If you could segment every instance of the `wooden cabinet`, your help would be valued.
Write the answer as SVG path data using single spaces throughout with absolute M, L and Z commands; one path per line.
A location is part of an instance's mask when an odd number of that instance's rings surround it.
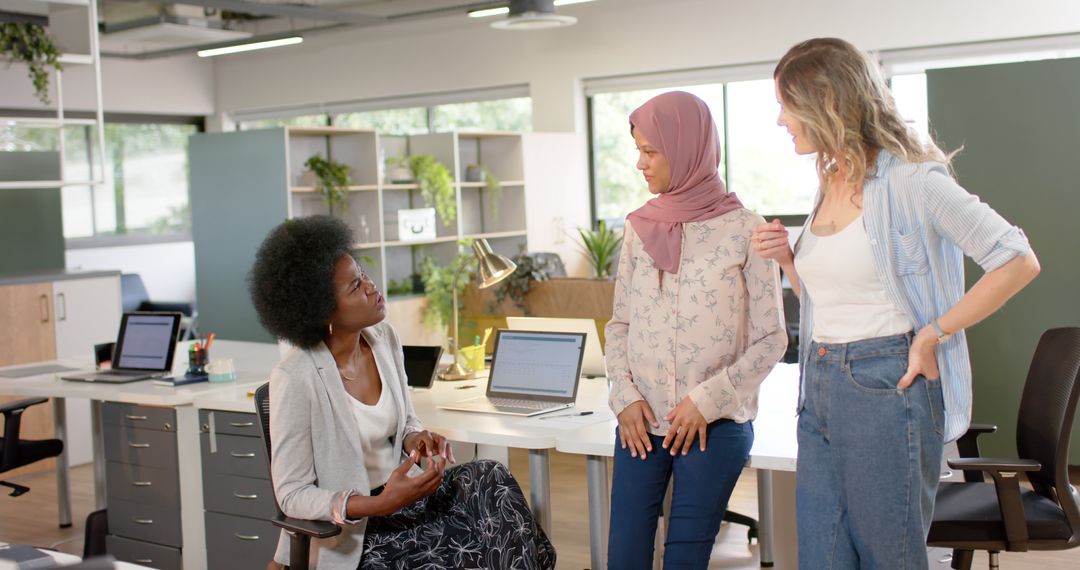
M 3 324 L 0 328 L 0 366 L 7 366 L 56 359 L 56 346 L 52 298 L 53 286 L 51 282 L 44 282 L 4 286 L 0 287 L 0 320 Z

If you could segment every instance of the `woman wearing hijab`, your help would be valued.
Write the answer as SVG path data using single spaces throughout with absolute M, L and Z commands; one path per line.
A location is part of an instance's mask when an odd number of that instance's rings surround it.
M 613 316 L 606 329 L 610 407 L 618 415 L 608 557 L 610 569 L 651 568 L 657 520 L 670 477 L 674 485 L 664 556 L 664 568 L 705 568 L 731 492 L 751 449 L 759 385 L 787 348 L 776 264 L 752 252 L 749 236 L 764 219 L 744 208 L 734 193 L 728 193 L 717 171 L 721 157 L 717 131 L 705 102 L 685 92 L 668 92 L 651 99 L 630 115 L 631 131 L 639 153 L 638 165 L 655 197 L 628 216 L 617 275 Z

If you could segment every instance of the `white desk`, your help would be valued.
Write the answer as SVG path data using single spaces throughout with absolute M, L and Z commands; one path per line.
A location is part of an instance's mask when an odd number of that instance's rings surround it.
M 55 437 L 65 441 L 65 452 L 58 458 L 57 473 L 61 512 L 70 512 L 70 490 L 68 480 L 67 441 L 67 427 L 64 398 L 84 398 L 91 401 L 91 428 L 93 432 L 95 497 L 96 508 L 100 509 L 106 506 L 105 458 L 101 419 L 102 402 L 108 401 L 175 408 L 181 502 L 181 515 L 184 568 L 190 570 L 205 569 L 205 541 L 198 416 L 192 404 L 196 397 L 241 385 L 253 386 L 266 381 L 270 371 L 280 358 L 277 344 L 215 340 L 211 348 L 211 358 L 233 358 L 238 380 L 230 384 L 198 383 L 175 388 L 142 381 L 125 384 L 106 384 L 60 380 L 55 373 L 14 379 L 0 377 L 0 394 L 54 398 L 54 419 Z M 190 343 L 179 343 L 174 361 L 173 374 L 182 374 L 187 366 L 187 348 Z M 88 368 L 85 362 L 57 361 L 60 365 Z M 44 363 L 34 363 L 1 369 L 7 371 Z
M 775 556 L 779 568 L 795 568 L 794 499 L 794 476 L 797 453 L 796 430 L 797 418 L 795 414 L 798 394 L 798 365 L 779 363 L 762 384 L 759 401 L 759 412 L 754 424 L 755 439 L 747 466 L 758 470 L 759 538 L 762 566 L 772 565 Z M 557 436 L 556 449 L 561 452 L 585 455 L 587 466 L 591 563 L 593 568 L 606 568 L 610 492 L 608 486 L 607 458 L 614 456 L 616 420 L 611 420 Z M 592 394 L 592 405 L 597 406 L 596 394 Z M 606 388 L 602 405 L 606 407 Z M 782 499 L 774 504 L 774 498 Z

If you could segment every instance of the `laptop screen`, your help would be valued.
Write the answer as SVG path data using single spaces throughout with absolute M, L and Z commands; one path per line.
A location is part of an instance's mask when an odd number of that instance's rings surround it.
M 117 343 L 114 368 L 121 369 L 168 371 L 171 367 L 176 338 L 180 317 L 180 313 L 124 313 L 120 333 Z
M 488 393 L 503 396 L 516 396 L 573 399 L 576 395 L 586 335 L 581 333 L 535 332 L 499 330 L 497 335 Z

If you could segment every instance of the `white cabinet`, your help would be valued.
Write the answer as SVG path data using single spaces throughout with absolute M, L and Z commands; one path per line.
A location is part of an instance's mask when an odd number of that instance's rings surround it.
M 117 336 L 121 314 L 120 280 L 118 275 L 79 279 L 60 280 L 52 283 L 53 307 L 57 358 L 93 362 L 93 345 L 114 342 Z M 69 397 L 66 401 L 69 463 L 73 466 L 88 463 L 93 460 L 89 400 Z

